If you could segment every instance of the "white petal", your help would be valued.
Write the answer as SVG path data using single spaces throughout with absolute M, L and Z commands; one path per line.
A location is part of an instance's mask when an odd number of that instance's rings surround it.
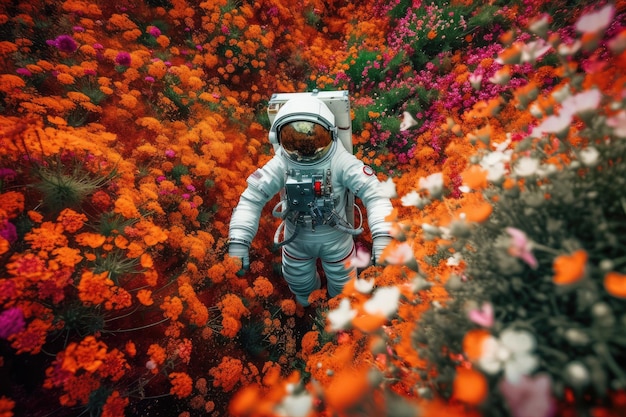
M 521 330 L 505 329 L 500 336 L 500 340 L 503 345 L 508 349 L 513 352 L 528 352 L 534 349 L 535 345 L 535 338 L 529 331 Z
M 356 315 L 356 310 L 351 309 L 350 301 L 347 298 L 342 299 L 338 308 L 334 310 L 329 311 L 327 315 L 328 320 L 330 323 L 330 331 L 336 331 L 341 330 L 346 328 L 350 325 L 351 321 Z
M 400 291 L 398 287 L 392 286 L 394 287 L 384 287 L 377 290 L 372 298 L 364 303 L 364 310 L 370 314 L 380 314 L 388 318 L 397 311 L 400 297 Z

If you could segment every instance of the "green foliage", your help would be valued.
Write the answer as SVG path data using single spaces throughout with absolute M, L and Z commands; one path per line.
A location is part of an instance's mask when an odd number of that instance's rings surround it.
M 106 173 L 91 173 L 82 162 L 73 157 L 66 164 L 58 157 L 48 159 L 45 164 L 34 165 L 34 174 L 37 179 L 32 186 L 42 193 L 42 204 L 54 212 L 58 212 L 65 208 L 77 208 L 82 204 L 87 196 L 106 184 L 116 176 L 116 170 Z

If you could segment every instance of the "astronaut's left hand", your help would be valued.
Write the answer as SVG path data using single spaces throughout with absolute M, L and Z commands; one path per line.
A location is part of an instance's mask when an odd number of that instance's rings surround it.
M 392 239 L 390 236 L 380 236 L 373 238 L 372 250 L 373 256 L 373 260 L 376 265 L 380 264 L 380 259 L 384 249 L 391 243 Z

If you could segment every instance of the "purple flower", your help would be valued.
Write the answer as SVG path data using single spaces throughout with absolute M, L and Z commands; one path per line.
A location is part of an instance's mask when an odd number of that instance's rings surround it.
M 169 158 L 172 158 L 176 156 L 176 152 L 175 151 L 171 149 L 167 149 L 166 151 L 165 149 L 165 156 Z
M 191 184 L 190 184 L 186 186 L 186 189 L 191 192 L 194 192 L 195 190 L 195 186 Z
M 15 225 L 6 219 L 0 221 L 0 237 L 6 239 L 9 243 L 13 243 L 17 240 L 18 236 L 17 235 L 17 231 Z
M 6 180 L 12 180 L 15 178 L 16 174 L 17 173 L 13 170 L 9 168 L 0 168 L 0 178 Z
M 23 314 L 21 309 L 16 307 L 12 307 L 0 313 L 0 338 L 5 339 L 12 335 L 21 331 L 25 328 L 25 323 Z
M 124 51 L 120 51 L 117 55 L 115 59 L 115 63 L 121 66 L 126 66 L 126 67 L 130 66 L 131 62 L 131 57 L 130 53 Z
M 47 41 L 48 45 L 53 46 L 63 52 L 72 53 L 78 49 L 78 45 L 76 41 L 69 35 L 59 35 L 56 39 Z
M 28 77 L 32 76 L 32 72 L 26 68 L 17 68 L 16 71 L 17 74 L 21 76 Z
M 551 377 L 547 374 L 539 374 L 533 377 L 524 376 L 516 383 L 509 382 L 507 379 L 502 379 L 499 385 L 499 388 L 507 403 L 513 417 L 550 417 L 554 415 L 556 410 L 555 401 L 551 394 Z
M 161 35 L 161 32 L 159 28 L 155 26 L 150 26 L 147 32 L 151 35 L 155 37 L 155 38 Z

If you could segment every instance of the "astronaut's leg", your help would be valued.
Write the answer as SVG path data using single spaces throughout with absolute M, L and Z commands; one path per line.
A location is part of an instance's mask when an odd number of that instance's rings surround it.
M 321 287 L 321 282 L 316 270 L 316 256 L 311 256 L 310 250 L 307 250 L 307 245 L 297 240 L 283 247 L 282 254 L 282 269 L 283 275 L 291 291 L 296 297 L 297 302 L 306 307 L 309 303 L 308 298 L 311 293 Z
M 338 237 L 325 244 L 321 250 L 320 257 L 322 261 L 322 266 L 326 275 L 328 291 L 329 297 L 334 297 L 341 293 L 345 284 L 350 280 L 352 276 L 356 276 L 356 267 L 347 268 L 346 263 L 354 253 L 355 249 L 353 237 L 342 232 Z

